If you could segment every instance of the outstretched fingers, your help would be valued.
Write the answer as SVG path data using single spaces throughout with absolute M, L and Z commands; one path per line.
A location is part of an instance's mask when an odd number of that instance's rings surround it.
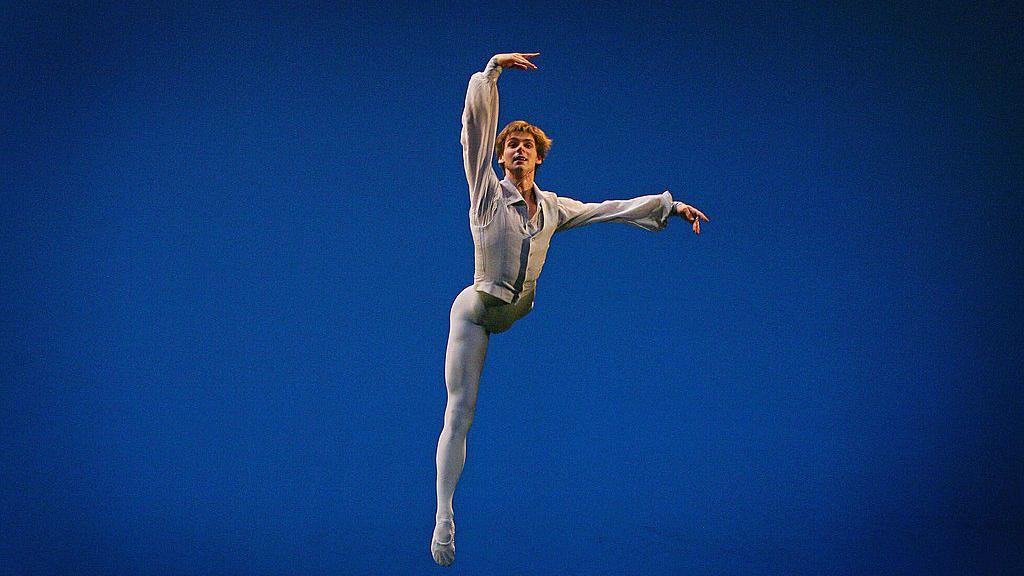
M 524 70 L 535 70 L 539 68 L 536 65 L 524 59 L 516 62 L 516 66 Z
M 514 53 L 503 53 L 495 55 L 497 59 L 497 64 L 505 68 L 514 68 L 526 70 L 537 69 L 536 65 L 529 60 L 539 55 L 539 52 L 533 53 Z
M 521 65 L 525 69 L 533 69 L 535 70 L 539 68 L 532 62 L 527 58 L 532 58 L 537 56 L 541 53 L 517 53 L 516 63 Z

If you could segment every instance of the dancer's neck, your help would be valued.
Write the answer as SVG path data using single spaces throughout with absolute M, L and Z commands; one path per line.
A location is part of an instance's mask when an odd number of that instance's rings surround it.
M 534 172 L 532 171 L 517 177 L 514 173 L 506 172 L 506 176 L 516 187 L 525 200 L 529 203 L 535 203 L 536 201 L 533 190 L 534 186 Z

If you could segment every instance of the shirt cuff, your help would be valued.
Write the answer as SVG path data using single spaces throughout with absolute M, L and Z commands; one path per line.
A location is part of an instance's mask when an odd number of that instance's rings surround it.
M 495 56 L 488 61 L 486 68 L 485 66 L 484 72 L 491 80 L 496 80 L 502 71 L 502 67 L 497 63 L 497 57 Z
M 663 229 L 668 225 L 668 221 L 674 213 L 677 202 L 674 201 L 670 192 L 667 190 L 660 194 L 661 206 L 663 213 L 657 220 L 659 230 Z

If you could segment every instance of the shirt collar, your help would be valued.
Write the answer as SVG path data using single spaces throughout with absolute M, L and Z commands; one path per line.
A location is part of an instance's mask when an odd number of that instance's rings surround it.
M 525 200 L 515 185 L 507 175 L 500 183 L 504 189 L 504 196 L 506 205 L 511 205 L 520 202 L 525 203 Z M 535 202 L 540 203 L 540 190 L 535 181 L 533 187 Z

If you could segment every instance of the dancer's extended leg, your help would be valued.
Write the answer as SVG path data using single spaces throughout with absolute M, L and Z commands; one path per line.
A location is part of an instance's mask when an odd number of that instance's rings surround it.
M 450 315 L 450 327 L 445 360 L 445 378 L 447 390 L 447 400 L 443 429 L 439 438 L 436 456 L 437 475 L 436 482 L 437 508 L 435 517 L 436 523 L 431 545 L 431 551 L 435 561 L 442 565 L 449 566 L 454 559 L 453 495 L 464 466 L 466 455 L 466 440 L 473 418 L 479 383 L 484 363 L 489 337 L 488 331 L 476 322 L 482 310 L 482 303 L 471 288 L 462 292 L 456 299 Z

